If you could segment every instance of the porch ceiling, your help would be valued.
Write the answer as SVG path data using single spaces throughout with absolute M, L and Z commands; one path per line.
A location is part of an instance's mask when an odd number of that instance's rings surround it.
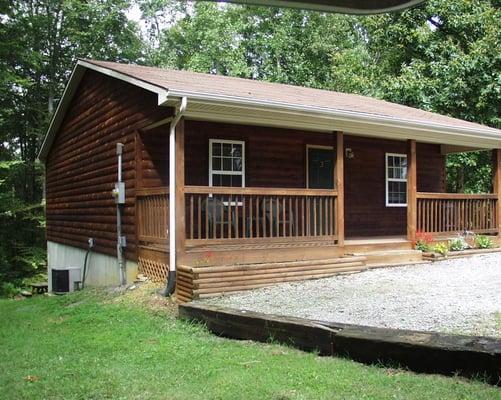
M 359 113 L 335 112 L 331 110 L 314 109 L 310 110 L 288 109 L 272 109 L 265 107 L 232 104 L 212 101 L 189 100 L 185 115 L 186 119 L 286 128 L 308 130 L 314 132 L 325 132 L 342 131 L 348 134 L 397 140 L 403 140 L 414 139 L 419 142 L 442 144 L 444 152 L 457 152 L 463 149 L 470 151 L 497 148 L 501 147 L 501 136 L 495 135 L 479 137 L 477 132 L 431 123 L 425 126 L 420 124 L 395 118 L 391 120 L 380 118 L 376 116 Z

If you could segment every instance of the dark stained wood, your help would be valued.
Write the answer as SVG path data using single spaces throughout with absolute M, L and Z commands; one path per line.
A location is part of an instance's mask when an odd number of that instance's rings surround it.
M 127 258 L 135 259 L 137 242 L 135 201 L 136 189 L 168 186 L 168 126 L 164 125 L 145 131 L 140 129 L 172 115 L 172 110 L 157 107 L 155 95 L 89 70 L 84 77 L 65 118 L 47 160 L 47 236 L 49 240 L 85 248 L 88 236 L 96 239 L 96 251 L 115 255 L 115 204 L 110 194 L 116 179 L 116 165 L 115 144 L 120 141 L 125 145 L 123 159 L 123 174 L 126 185 L 126 204 L 124 208 L 124 231 L 127 235 Z M 319 233 L 335 238 L 341 232 L 334 222 L 343 216 L 340 210 L 344 210 L 345 236 L 384 235 L 396 235 L 405 232 L 405 209 L 384 208 L 384 152 L 405 152 L 405 142 L 400 142 L 344 135 L 345 146 L 354 149 L 355 159 L 345 161 L 343 178 L 345 185 L 344 208 L 333 198 L 294 198 L 287 189 L 302 189 L 306 187 L 306 145 L 339 146 L 335 155 L 344 154 L 333 135 L 295 130 L 226 124 L 198 121 L 185 121 L 185 170 L 182 174 L 186 184 L 204 186 L 208 185 L 208 145 L 211 138 L 243 140 L 246 146 L 246 186 L 257 188 L 282 188 L 273 194 L 273 201 L 282 204 L 281 213 L 271 226 L 259 204 L 258 193 L 227 193 L 232 196 L 230 218 L 236 218 L 237 231 L 225 230 L 237 240 L 242 240 L 242 232 L 250 231 L 254 238 L 281 237 L 307 237 Z M 417 162 L 418 190 L 443 192 L 444 160 L 437 145 L 417 144 Z M 193 225 L 202 225 L 207 217 L 200 213 L 201 198 L 193 198 Z M 243 215 L 249 215 L 251 220 L 262 220 L 263 228 L 258 230 Z M 193 239 L 208 239 L 208 232 L 194 232 Z M 235 206 L 245 197 L 248 201 L 241 207 Z M 328 221 L 317 219 L 327 215 Z M 307 208 L 312 209 L 312 213 L 303 211 Z
M 274 128 L 216 123 L 197 121 L 186 121 L 186 185 L 208 186 L 208 147 L 209 139 L 224 139 L 241 140 L 245 142 L 246 162 L 246 186 L 251 187 L 286 188 L 306 188 L 306 144 L 332 146 L 332 135 L 311 132 Z
M 134 201 L 136 182 L 136 149 L 137 139 L 136 132 L 139 127 L 170 115 L 171 109 L 157 107 L 157 96 L 130 85 L 126 84 L 92 71 L 87 70 L 74 97 L 48 156 L 46 166 L 47 240 L 82 248 L 87 248 L 87 240 L 90 236 L 95 239 L 96 251 L 114 256 L 116 252 L 116 209 L 111 194 L 117 175 L 115 148 L 117 142 L 124 142 L 123 167 L 123 176 L 126 186 L 126 203 L 123 216 L 123 230 L 127 237 L 126 258 L 136 260 L 135 205 Z
M 187 185 L 208 186 L 208 154 L 209 138 L 240 140 L 245 141 L 246 161 L 246 186 L 251 187 L 286 188 L 306 188 L 306 145 L 310 144 L 336 147 L 334 135 L 293 130 L 252 126 L 247 126 L 188 120 L 186 124 L 186 170 L 185 177 Z M 385 207 L 385 153 L 389 152 L 407 154 L 406 142 L 345 135 L 345 146 L 353 149 L 356 158 L 345 161 L 344 173 L 345 189 L 345 237 L 395 235 L 406 235 L 406 208 Z M 441 154 L 439 145 L 417 143 L 416 148 L 418 190 L 424 191 L 443 192 L 445 188 L 445 157 Z M 167 138 L 165 130 L 157 128 L 142 135 L 143 141 L 147 138 L 150 142 L 147 152 L 143 152 L 143 169 L 151 171 L 147 177 L 143 176 L 143 185 L 168 185 L 168 180 L 166 167 L 168 163 L 167 154 Z
M 199 303 L 179 305 L 179 318 L 201 323 L 216 335 L 230 338 L 268 342 L 270 337 L 282 343 L 307 351 L 314 351 L 326 356 L 340 355 L 369 364 L 380 363 L 401 365 L 418 372 L 435 373 L 473 377 L 484 376 L 490 384 L 499 385 L 501 377 L 501 340 L 494 338 L 443 334 L 443 333 L 381 328 L 314 320 L 285 316 L 272 315 Z
M 352 148 L 355 158 L 345 160 L 345 223 L 346 237 L 402 235 L 407 235 L 407 207 L 385 207 L 385 153 L 392 153 L 407 154 L 407 146 L 406 142 L 345 135 L 345 148 Z M 418 143 L 416 147 L 417 163 L 417 191 L 425 191 L 442 192 L 446 189 L 444 183 L 445 169 L 445 158 L 440 153 L 440 146 Z

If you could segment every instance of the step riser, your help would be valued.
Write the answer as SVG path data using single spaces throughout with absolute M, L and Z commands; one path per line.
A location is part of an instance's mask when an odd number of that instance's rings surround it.
M 391 264 L 402 264 L 420 261 L 422 260 L 422 254 L 416 254 L 414 255 L 405 255 L 383 256 L 379 256 L 375 255 L 373 256 L 367 256 L 366 265 L 376 264 L 382 264 L 386 263 Z
M 221 295 L 221 294 L 264 287 L 285 282 L 290 282 L 329 277 L 342 273 L 349 273 L 362 271 L 367 269 L 365 265 L 366 258 L 362 256 L 347 256 L 334 259 L 326 259 L 318 260 L 271 263 L 206 267 L 199 267 L 179 266 L 178 271 L 178 292 L 180 301 L 187 301 L 196 298 Z
M 235 276 L 226 276 L 215 278 L 195 278 L 193 282 L 199 285 L 208 284 L 212 286 L 230 282 L 245 282 L 255 280 L 260 278 L 265 279 L 283 278 L 291 276 L 298 276 L 322 274 L 341 271 L 356 268 L 364 269 L 365 265 L 360 262 L 355 262 L 353 263 L 349 263 L 333 268 L 312 269 L 291 271 L 260 271 L 260 273 L 251 275 Z

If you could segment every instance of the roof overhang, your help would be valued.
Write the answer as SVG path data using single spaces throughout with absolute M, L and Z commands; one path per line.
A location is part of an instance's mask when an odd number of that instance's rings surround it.
M 74 69 L 50 125 L 38 156 L 38 160 L 45 161 L 58 130 L 86 69 L 90 69 L 131 84 L 157 94 L 159 106 L 177 106 L 183 97 L 188 98 L 188 106 L 184 115 L 187 119 L 297 129 L 318 132 L 344 131 L 349 134 L 398 140 L 414 139 L 421 142 L 455 146 L 454 148 L 483 149 L 501 148 L 501 135 L 499 130 L 482 126 L 474 127 L 464 127 L 426 122 L 368 113 L 278 102 L 207 93 L 172 90 L 155 85 L 111 69 L 95 65 L 90 62 L 79 60 Z
M 472 149 L 488 149 L 501 147 L 501 135 L 490 128 L 473 129 L 433 123 L 426 123 L 365 113 L 308 106 L 298 106 L 273 102 L 251 101 L 247 99 L 227 98 L 196 93 L 169 91 L 167 105 L 175 105 L 183 97 L 188 97 L 188 107 L 184 114 L 187 119 L 274 127 L 306 130 L 316 132 L 324 132 L 343 131 L 349 134 L 398 140 L 414 139 L 420 142 L 450 145 Z
M 293 8 L 297 8 L 301 9 L 349 14 L 373 14 L 396 11 L 411 7 L 423 2 L 425 0 L 223 0 L 228 2 L 253 5 L 270 6 Z

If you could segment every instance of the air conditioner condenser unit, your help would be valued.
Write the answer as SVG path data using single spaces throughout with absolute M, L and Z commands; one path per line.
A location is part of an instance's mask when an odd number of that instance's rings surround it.
M 62 294 L 75 291 L 80 289 L 81 285 L 81 268 L 76 268 L 68 267 L 66 268 L 50 268 L 50 274 L 49 281 L 51 284 L 50 291 L 57 294 Z

